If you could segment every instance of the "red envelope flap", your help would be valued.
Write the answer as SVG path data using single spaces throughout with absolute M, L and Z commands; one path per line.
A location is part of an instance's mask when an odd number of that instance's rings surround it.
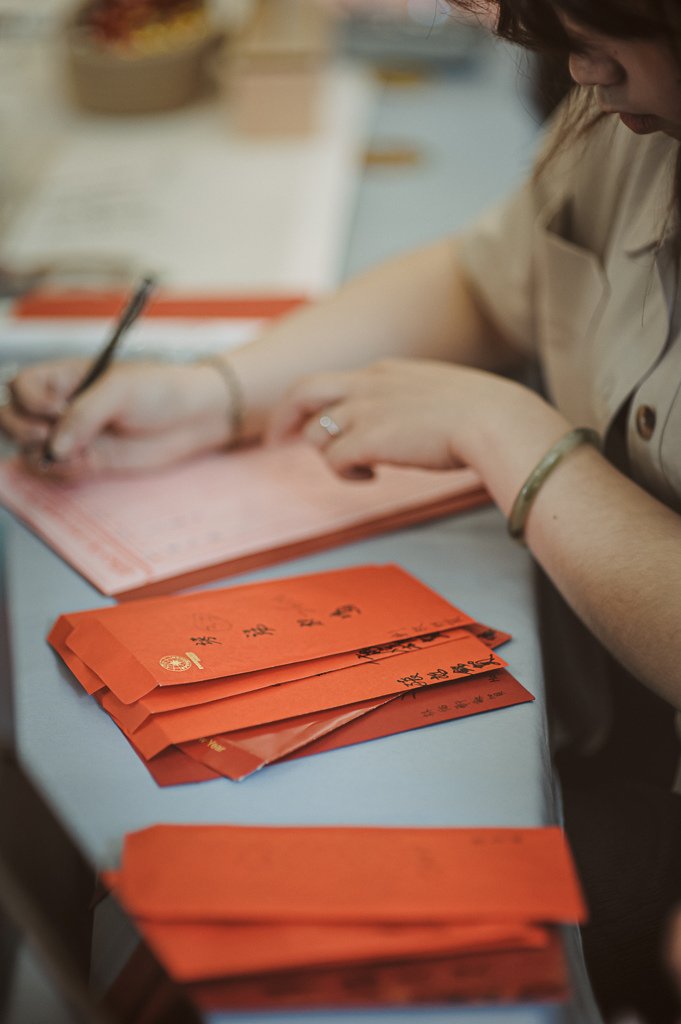
M 577 878 L 563 833 L 559 828 L 487 829 L 158 825 L 126 836 L 119 882 L 122 901 L 135 915 L 160 921 L 188 921 L 391 922 L 399 923 L 570 922 L 584 919 L 584 907 Z
M 61 615 L 56 621 L 49 633 L 47 638 L 48 642 L 59 655 L 80 683 L 87 693 L 93 694 L 102 689 L 104 685 L 99 677 L 86 665 L 84 661 L 72 652 L 68 646 L 68 641 L 81 616 L 88 613 L 71 613 Z
M 77 658 L 88 668 L 90 675 L 99 678 L 101 686 L 105 686 L 116 694 L 136 692 L 142 694 L 147 692 L 157 685 L 153 673 L 143 666 L 126 645 L 122 642 L 95 616 L 87 619 L 81 618 L 66 639 L 65 644 L 72 657 Z
M 457 678 L 463 678 L 506 666 L 504 661 L 476 638 L 467 634 L 431 649 L 420 650 L 342 670 L 244 694 L 192 708 L 186 708 L 150 717 L 135 733 L 135 742 L 145 757 L 152 757 L 170 744 L 184 742 L 220 732 L 245 728 L 407 690 Z
M 147 600 L 140 604 L 122 605 L 82 614 L 67 644 L 121 701 L 128 704 L 149 692 L 155 686 L 202 681 L 320 657 L 366 646 L 459 626 L 474 620 L 397 566 L 364 566 L 238 587 Z M 112 639 L 108 642 L 100 627 L 105 627 Z
M 139 701 L 131 704 L 123 704 L 110 690 L 104 689 L 97 695 L 101 706 L 116 722 L 129 738 L 140 728 L 149 717 L 148 713 Z

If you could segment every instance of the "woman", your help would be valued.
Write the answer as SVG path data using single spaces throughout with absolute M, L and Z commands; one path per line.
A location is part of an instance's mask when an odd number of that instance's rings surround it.
M 592 921 L 584 933 L 587 961 L 597 996 L 607 1017 L 632 1007 L 653 1024 L 674 1020 L 679 1009 L 663 966 L 662 942 L 674 904 L 681 901 L 681 798 L 671 793 L 671 768 L 678 752 L 671 731 L 672 714 L 681 709 L 681 351 L 678 262 L 681 174 L 677 173 L 681 119 L 681 0 L 497 0 L 499 33 L 529 46 L 564 54 L 583 101 L 558 115 L 535 176 L 512 198 L 455 241 L 445 240 L 368 272 L 323 303 L 292 315 L 237 352 L 192 366 L 118 366 L 69 406 L 66 401 L 84 372 L 77 360 L 24 370 L 12 384 L 13 401 L 0 412 L 0 425 L 29 452 L 50 441 L 57 475 L 154 466 L 245 439 L 302 433 L 342 476 L 363 477 L 380 461 L 440 468 L 472 464 L 567 605 L 605 649 L 613 695 L 611 719 L 596 720 L 595 662 L 581 663 L 578 674 L 589 680 L 587 733 L 572 735 L 559 758 L 564 786 L 566 821 L 590 902 Z M 502 374 L 532 356 L 540 358 L 547 398 Z M 520 488 L 533 476 L 534 498 Z M 667 943 L 669 960 L 681 943 Z M 556 466 L 546 473 L 547 452 Z

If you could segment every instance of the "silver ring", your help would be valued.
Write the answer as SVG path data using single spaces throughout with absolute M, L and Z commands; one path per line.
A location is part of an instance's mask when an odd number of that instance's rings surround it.
M 331 438 L 335 438 L 341 434 L 341 428 L 335 420 L 329 414 L 322 414 L 319 419 L 319 424 Z

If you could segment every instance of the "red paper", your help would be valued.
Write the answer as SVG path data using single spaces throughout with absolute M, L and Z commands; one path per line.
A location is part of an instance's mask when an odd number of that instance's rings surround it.
M 247 319 L 274 318 L 287 313 L 308 300 L 301 296 L 275 296 L 173 295 L 160 292 L 153 295 L 145 309 L 145 318 L 232 318 Z M 98 292 L 74 290 L 49 291 L 43 290 L 33 292 L 16 300 L 12 308 L 12 315 L 16 318 L 65 318 L 108 319 L 119 315 L 129 296 L 118 292 Z

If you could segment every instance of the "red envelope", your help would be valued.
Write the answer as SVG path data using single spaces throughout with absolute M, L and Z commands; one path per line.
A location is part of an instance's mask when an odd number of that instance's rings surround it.
M 406 926 L 354 925 L 296 925 L 280 922 L 265 924 L 180 924 L 137 919 L 138 926 L 173 978 L 186 983 L 263 972 L 321 966 L 370 963 L 374 961 L 459 954 L 482 950 L 545 948 L 549 941 L 546 929 L 537 926 L 517 924 Z
M 505 670 L 496 670 L 491 673 L 427 689 L 419 689 L 400 696 L 383 698 L 242 730 L 170 747 L 150 759 L 145 759 L 131 738 L 127 739 L 158 784 L 164 786 L 194 783 L 221 777 L 241 780 L 267 764 L 307 756 L 382 737 L 533 700 L 533 696 Z M 318 729 L 320 739 L 310 739 Z
M 123 703 L 132 703 L 156 687 L 199 682 L 316 658 L 471 623 L 471 618 L 395 565 L 357 567 L 287 579 L 144 601 L 82 613 L 71 621 L 72 631 L 64 638 L 65 623 L 59 619 L 48 640 L 66 646 Z
M 506 670 L 498 670 L 488 674 L 410 691 L 396 697 L 380 698 L 248 729 L 220 734 L 180 745 L 180 749 L 202 764 L 233 780 L 241 780 L 262 767 L 277 761 L 298 758 L 442 722 L 534 700 L 533 696 Z
M 152 757 L 168 746 L 235 729 L 240 729 L 352 703 L 442 681 L 465 677 L 504 667 L 506 662 L 473 636 L 463 636 L 435 648 L 402 654 L 397 658 L 390 658 L 348 669 L 288 683 L 253 693 L 242 694 L 206 705 L 169 712 L 152 717 L 134 732 L 135 744 L 146 758 Z
M 87 693 L 92 694 L 103 689 L 104 685 L 99 677 L 76 655 L 66 646 L 66 640 L 73 630 L 80 617 L 88 614 L 87 612 L 62 614 L 52 628 L 48 637 L 48 641 L 57 652 L 83 687 Z
M 282 756 L 282 760 L 304 757 L 435 724 L 518 704 L 531 702 L 535 698 L 508 671 L 501 669 L 487 674 L 425 689 L 412 690 L 391 699 L 375 709 L 310 742 L 302 748 Z
M 432 923 L 566 922 L 583 920 L 585 912 L 577 878 L 562 831 L 557 828 L 480 829 L 179 825 L 157 825 L 126 836 L 119 880 L 120 899 L 135 916 L 158 921 L 193 922 L 260 922 L 278 920 L 303 923 L 362 922 L 405 924 Z
M 330 656 L 215 680 L 183 686 L 159 687 L 131 704 L 125 704 L 107 690 L 102 706 L 129 732 L 135 732 L 150 715 L 192 707 L 244 693 L 250 693 L 267 687 L 356 666 L 411 651 L 423 649 L 476 633 L 466 627 L 462 629 L 437 632 L 418 637 L 367 647 Z M 78 659 L 70 652 L 70 661 L 75 663 Z
M 318 1006 L 364 1006 L 562 999 L 567 995 L 567 973 L 557 925 L 584 919 L 584 906 L 564 836 L 559 828 L 492 829 L 159 825 L 126 836 L 120 872 L 107 872 L 107 879 L 173 977 L 184 984 L 193 999 L 206 1009 L 287 1009 Z
M 210 780 L 222 776 L 236 780 L 243 779 L 266 764 L 296 756 L 303 756 L 492 709 L 532 700 L 531 694 L 503 669 L 452 684 L 438 684 L 436 691 L 410 690 L 407 700 L 390 696 L 372 699 L 267 724 L 210 736 L 169 747 L 150 759 L 144 757 L 130 735 L 146 717 L 145 704 L 157 694 L 163 696 L 204 688 L 200 684 L 157 691 L 132 705 L 124 705 L 104 689 L 95 694 L 97 700 L 127 734 L 131 744 L 160 787 Z M 462 631 L 448 631 L 352 652 L 355 661 L 391 656 L 448 641 Z M 478 622 L 464 626 L 465 633 L 478 637 L 486 646 L 495 647 L 510 639 L 510 634 Z M 446 694 L 454 684 L 453 701 L 446 705 Z M 380 715 L 376 713 L 380 707 L 392 702 L 394 706 Z M 438 693 L 438 703 L 429 708 L 432 693 Z M 484 692 L 488 679 L 495 684 L 492 691 Z M 355 721 L 359 728 L 347 728 Z
M 543 949 L 491 950 L 431 960 L 399 961 L 395 963 L 354 967 L 282 972 L 190 984 L 187 989 L 193 1000 L 205 1011 L 234 1009 L 283 1011 L 318 1007 L 363 1008 L 417 1004 L 437 1005 L 560 1001 L 568 997 L 567 971 L 559 935 L 551 930 L 548 945 Z
M 180 744 L 179 749 L 196 761 L 221 775 L 236 781 L 241 780 L 264 766 L 306 746 L 329 733 L 378 708 L 392 698 L 378 698 L 320 712 L 304 715 L 263 726 L 226 733 Z

